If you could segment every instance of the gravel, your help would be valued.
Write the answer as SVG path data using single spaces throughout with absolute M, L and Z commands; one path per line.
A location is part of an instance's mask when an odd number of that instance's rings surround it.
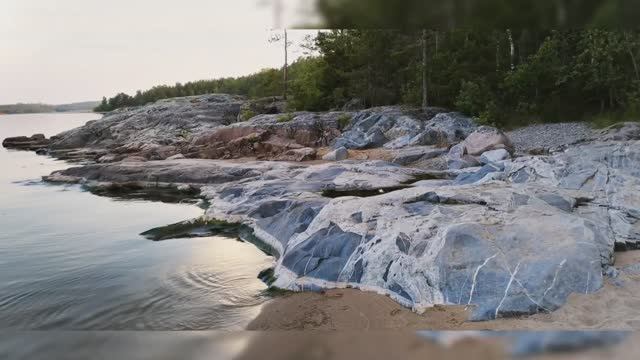
M 592 137 L 595 133 L 593 129 L 586 123 L 573 122 L 573 123 L 538 124 L 525 127 L 507 133 L 516 148 L 516 152 L 521 154 L 528 153 L 544 153 L 562 146 L 573 144 L 584 141 Z

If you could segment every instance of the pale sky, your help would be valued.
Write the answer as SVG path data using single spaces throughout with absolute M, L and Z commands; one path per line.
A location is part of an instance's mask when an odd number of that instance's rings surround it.
M 267 42 L 275 25 L 271 0 L 9 0 L 0 0 L 0 104 L 23 102 L 40 102 L 54 104 L 101 99 L 121 91 L 131 94 L 139 89 L 143 90 L 155 85 L 249 74 L 264 68 L 283 66 L 283 46 Z M 284 0 L 283 26 L 291 26 L 300 20 L 300 1 Z M 290 38 L 296 44 L 313 31 L 290 30 Z M 294 45 L 289 56 L 294 59 L 302 55 L 302 50 Z

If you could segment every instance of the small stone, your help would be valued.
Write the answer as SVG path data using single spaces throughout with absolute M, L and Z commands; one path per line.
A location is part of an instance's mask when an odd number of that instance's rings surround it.
M 176 160 L 185 159 L 185 156 L 182 154 L 178 154 L 171 156 L 166 159 L 167 160 Z
M 323 160 L 330 161 L 340 161 L 344 160 L 348 158 L 348 151 L 345 147 L 341 147 L 323 156 Z
M 493 163 L 508 159 L 510 158 L 510 155 L 508 151 L 504 149 L 499 149 L 495 150 L 487 151 L 480 156 L 480 162 L 483 164 Z

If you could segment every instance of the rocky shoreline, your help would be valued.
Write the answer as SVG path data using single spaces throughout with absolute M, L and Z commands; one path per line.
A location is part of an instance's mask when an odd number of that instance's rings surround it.
M 523 131 L 507 134 L 495 128 L 478 126 L 473 120 L 456 113 L 388 107 L 349 112 L 272 114 L 275 105 L 262 105 L 265 113 L 238 123 L 242 107 L 259 111 L 258 106 L 233 95 L 211 95 L 167 100 L 139 108 L 118 111 L 47 140 L 50 155 L 89 163 L 47 175 L 46 182 L 79 183 L 93 189 L 119 186 L 139 188 L 169 188 L 192 195 L 196 190 L 209 204 L 205 219 L 241 224 L 254 230 L 252 234 L 278 252 L 273 285 L 283 289 L 299 291 L 352 287 L 382 293 L 420 313 L 437 305 L 459 305 L 471 308 L 470 320 L 485 320 L 549 312 L 559 309 L 571 294 L 592 294 L 603 287 L 605 276 L 615 274 L 615 251 L 640 248 L 640 126 L 635 123 L 622 124 L 600 131 L 582 132 L 555 142 L 537 139 Z M 17 139 L 7 139 L 2 145 L 13 148 Z

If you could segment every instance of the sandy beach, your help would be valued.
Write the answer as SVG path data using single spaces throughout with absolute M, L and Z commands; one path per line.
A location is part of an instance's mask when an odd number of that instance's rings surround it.
M 436 330 L 592 330 L 640 330 L 640 276 L 629 275 L 622 272 L 616 279 L 606 279 L 604 287 L 596 293 L 588 295 L 576 294 L 571 295 L 566 305 L 554 312 L 517 318 L 501 319 L 483 322 L 467 322 L 468 308 L 457 306 L 436 306 L 422 314 L 415 313 L 405 308 L 386 296 L 350 289 L 341 289 L 331 290 L 321 293 L 297 293 L 284 296 L 273 300 L 264 306 L 259 316 L 250 323 L 248 330 L 277 330 L 281 331 L 298 330 L 336 330 L 340 331 L 359 330 L 421 330 L 425 329 Z M 640 251 L 621 252 L 616 255 L 616 267 L 620 268 L 632 264 L 640 262 Z

